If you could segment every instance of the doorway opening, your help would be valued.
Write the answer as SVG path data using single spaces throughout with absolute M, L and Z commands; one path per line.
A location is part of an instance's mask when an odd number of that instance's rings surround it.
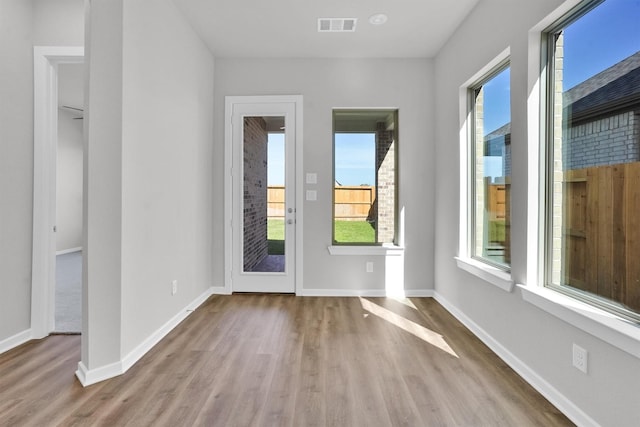
M 55 197 L 55 243 L 56 249 L 54 311 L 54 333 L 77 334 L 81 332 L 82 326 L 82 254 L 83 170 L 83 151 L 84 90 L 83 85 L 84 65 L 80 63 L 58 64 L 58 111 L 55 167 L 56 174 Z
M 299 186 L 302 155 L 301 150 L 301 124 L 302 104 L 300 96 L 269 96 L 265 97 L 226 97 L 226 163 L 230 178 L 227 182 L 225 193 L 226 217 L 230 226 L 225 235 L 226 259 L 226 289 L 230 292 L 275 292 L 294 293 L 300 265 L 299 261 L 301 208 L 295 201 L 301 199 Z
M 33 224 L 32 289 L 31 318 L 31 334 L 34 339 L 43 338 L 56 330 L 56 259 L 58 241 L 56 232 L 58 228 L 57 201 L 58 190 L 56 184 L 64 179 L 58 177 L 58 168 L 63 175 L 67 171 L 57 165 L 59 130 L 75 133 L 74 153 L 77 160 L 78 153 L 77 132 L 83 120 L 73 120 L 82 114 L 84 102 L 84 96 L 80 94 L 78 102 L 71 102 L 59 93 L 58 88 L 60 84 L 65 85 L 59 78 L 59 73 L 68 64 L 84 64 L 84 51 L 83 47 L 37 46 L 34 49 L 34 179 Z M 72 227 L 79 228 L 80 241 L 84 240 L 82 225 L 84 221 L 84 213 L 80 211 L 79 220 L 71 215 L 67 216 Z M 77 124 L 71 124 L 68 129 L 58 123 L 58 119 L 68 114 L 72 115 L 69 119 Z M 83 313 L 82 303 L 69 302 L 71 306 Z M 80 88 L 84 87 L 83 72 L 80 72 Z M 82 328 L 76 324 L 71 332 L 80 332 Z M 82 244 L 74 243 L 69 249 L 80 248 Z M 82 190 L 82 180 L 76 183 L 76 195 L 78 186 Z M 82 171 L 83 161 L 75 167 Z M 66 231 L 70 226 L 63 225 Z

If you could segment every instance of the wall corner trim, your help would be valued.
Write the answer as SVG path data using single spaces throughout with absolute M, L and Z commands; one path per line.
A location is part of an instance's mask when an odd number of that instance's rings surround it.
M 440 294 L 436 290 L 434 297 L 439 303 L 484 343 L 527 382 L 546 398 L 573 422 L 579 426 L 590 427 L 599 427 L 599 424 L 587 414 L 530 367 L 512 353 L 498 341 Z
M 1 354 L 27 342 L 32 339 L 32 329 L 28 329 L 5 339 L 0 341 L 0 354 Z
M 120 361 L 90 370 L 80 361 L 78 364 L 78 369 L 75 374 L 80 383 L 84 387 L 115 377 L 124 373 L 122 362 Z
M 195 299 L 157 330 L 119 361 L 105 366 L 94 369 L 87 369 L 83 362 L 79 362 L 78 369 L 75 375 L 84 387 L 123 374 L 137 362 L 179 324 L 202 304 L 213 294 L 213 288 L 209 288 L 203 293 Z

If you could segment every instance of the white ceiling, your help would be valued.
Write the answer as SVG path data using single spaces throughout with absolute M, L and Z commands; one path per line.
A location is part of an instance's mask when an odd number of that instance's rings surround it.
M 479 0 L 174 0 L 216 57 L 289 58 L 415 58 L 433 57 Z M 356 31 L 352 33 L 317 33 L 317 18 L 358 18 Z M 382 12 L 389 17 L 385 25 L 375 26 L 368 22 L 369 16 Z

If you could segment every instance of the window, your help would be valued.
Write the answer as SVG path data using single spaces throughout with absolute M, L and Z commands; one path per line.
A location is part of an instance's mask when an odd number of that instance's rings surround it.
M 471 113 L 470 150 L 471 165 L 470 184 L 470 221 L 469 228 L 471 232 L 470 249 L 471 257 L 508 272 L 510 264 L 510 203 L 511 149 L 510 98 L 510 69 L 507 63 L 503 62 L 469 89 Z
M 397 207 L 396 199 L 398 134 L 397 129 L 397 110 L 333 110 L 334 142 L 334 193 L 333 216 L 333 244 L 379 245 L 396 243 L 396 229 Z
M 640 202 L 640 28 L 637 24 L 640 16 L 640 3 L 621 0 L 584 2 L 547 31 L 546 62 L 547 66 L 546 163 L 546 202 L 545 284 L 551 288 L 614 313 L 628 320 L 640 322 Z

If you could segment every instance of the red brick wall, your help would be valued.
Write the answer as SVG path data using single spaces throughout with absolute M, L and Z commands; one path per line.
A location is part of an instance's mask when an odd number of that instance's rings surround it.
M 244 119 L 244 142 L 243 146 L 244 162 L 244 271 L 251 271 L 262 259 L 268 255 L 267 232 L 267 134 L 265 121 L 260 117 L 249 117 Z

